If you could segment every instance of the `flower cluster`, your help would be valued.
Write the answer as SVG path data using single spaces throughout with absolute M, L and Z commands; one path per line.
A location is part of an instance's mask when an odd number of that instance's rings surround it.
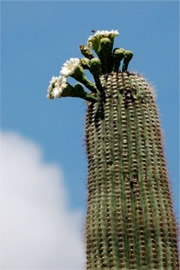
M 98 31 L 100 30 L 96 31 L 94 35 L 89 37 L 88 40 L 88 47 L 89 47 L 95 50 L 96 51 L 98 50 L 97 46 L 99 43 L 100 39 L 106 37 L 110 39 L 112 42 L 114 39 L 114 37 L 119 35 L 119 34 L 118 30 L 113 30 L 109 31 L 105 30 Z
M 55 77 L 53 76 L 49 84 L 47 97 L 51 99 L 56 98 L 60 98 L 63 92 L 63 91 L 67 86 L 67 77 L 73 74 L 75 70 L 79 64 L 80 63 L 80 59 L 78 58 L 70 58 L 70 59 L 66 61 L 63 65 L 61 70 L 60 71 L 60 75 L 59 77 Z
M 79 97 L 88 100 L 94 101 L 96 96 L 101 92 L 104 93 L 104 90 L 100 79 L 101 75 L 106 74 L 113 72 L 127 72 L 128 65 L 134 54 L 131 51 L 120 48 L 116 48 L 113 50 L 114 41 L 115 37 L 119 35 L 118 30 L 109 30 L 111 31 L 103 30 L 98 30 L 91 36 L 89 36 L 87 43 L 88 46 L 80 45 L 80 50 L 84 58 L 71 58 L 64 63 L 60 71 L 59 77 L 52 77 L 52 78 L 49 84 L 47 97 L 51 99 L 70 96 L 73 97 Z M 73 86 L 67 82 L 69 75 L 79 83 Z M 93 76 L 94 82 L 91 81 L 87 78 L 85 70 L 89 70 Z M 85 92 L 81 84 L 83 84 L 92 93 Z M 92 48 L 98 56 L 95 57 L 91 50 Z

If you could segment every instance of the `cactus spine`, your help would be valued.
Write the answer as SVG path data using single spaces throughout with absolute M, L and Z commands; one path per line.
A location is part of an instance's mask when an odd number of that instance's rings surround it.
M 108 40 L 106 47 L 107 35 L 103 34 L 101 41 L 99 37 L 89 40 L 95 42 L 91 46 L 99 56 L 102 69 L 99 68 L 99 63 L 86 46 L 81 46 L 82 53 L 87 57 L 83 62 L 85 67 L 91 70 L 95 79 L 97 91 L 87 95 L 83 93 L 82 98 L 86 98 L 88 108 L 86 118 L 86 138 L 88 162 L 88 206 L 86 222 L 86 238 L 87 270 L 103 269 L 130 270 L 178 270 L 177 230 L 170 193 L 162 142 L 158 115 L 152 88 L 143 77 L 136 73 L 127 71 L 129 61 L 132 57 L 132 53 L 121 49 L 114 50 L 114 59 L 111 54 L 112 47 Z M 118 57 L 120 62 L 124 57 L 124 63 L 121 72 L 119 68 Z M 103 47 L 103 51 L 98 48 L 99 43 Z M 98 65 L 98 69 L 93 67 L 94 63 Z M 107 61 L 112 65 L 107 67 Z M 95 74 L 97 69 L 100 74 Z M 88 63 L 88 54 L 90 55 Z

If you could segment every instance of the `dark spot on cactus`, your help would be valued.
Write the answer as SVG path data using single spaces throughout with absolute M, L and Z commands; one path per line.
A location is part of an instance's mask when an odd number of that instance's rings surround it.
M 110 161 L 107 162 L 107 165 L 110 166 L 114 163 L 110 160 Z
M 134 186 L 134 185 L 133 181 L 130 181 L 130 186 L 132 190 Z
M 141 130 L 141 137 L 145 138 L 144 137 L 145 135 L 143 130 Z
M 120 94 L 123 94 L 123 89 L 119 89 Z
M 129 103 L 127 99 L 125 102 L 125 109 L 127 109 L 129 105 Z

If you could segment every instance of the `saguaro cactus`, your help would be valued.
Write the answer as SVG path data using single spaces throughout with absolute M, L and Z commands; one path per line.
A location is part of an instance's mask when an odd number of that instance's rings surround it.
M 129 62 L 133 56 L 132 52 L 119 48 L 113 49 L 114 38 L 118 35 L 118 30 L 113 31 L 98 31 L 88 39 L 88 46 L 81 45 L 80 50 L 85 57 L 81 59 L 72 58 L 66 62 L 60 72 L 61 76 L 52 78 L 48 90 L 48 98 L 71 96 L 87 99 L 86 132 L 86 138 L 88 162 L 88 205 L 86 223 L 86 242 L 87 270 L 101 269 L 154 270 L 179 270 L 178 263 L 177 231 L 171 198 L 161 136 L 161 132 L 153 89 L 147 81 L 139 74 L 127 71 Z M 88 69 L 94 76 L 94 84 L 85 77 L 84 69 Z M 81 82 L 72 87 L 67 81 L 69 75 Z M 98 57 L 94 57 L 90 49 L 94 50 Z M 82 85 L 83 83 L 90 91 L 85 91 Z

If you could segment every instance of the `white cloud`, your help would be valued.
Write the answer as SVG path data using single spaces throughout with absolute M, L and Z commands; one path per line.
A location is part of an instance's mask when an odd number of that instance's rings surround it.
M 63 179 L 62 171 L 55 165 L 43 163 L 41 150 L 37 145 L 15 133 L 2 133 L 0 137 L 1 147 L 1 154 L 0 209 L 0 269 L 18 269 L 16 270 L 45 269 L 70 270 L 74 269 L 78 270 L 83 269 L 84 263 L 83 233 L 82 230 L 82 215 L 80 211 L 74 211 L 67 208 L 67 195 Z

